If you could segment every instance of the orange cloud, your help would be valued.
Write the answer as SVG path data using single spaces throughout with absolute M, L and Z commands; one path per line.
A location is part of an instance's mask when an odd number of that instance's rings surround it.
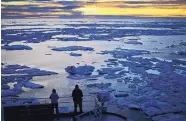
M 19 14 L 26 15 L 40 15 L 45 16 L 50 15 L 48 16 L 53 15 L 59 15 L 57 16 L 62 15 L 70 15 L 73 13 L 67 12 L 57 11 L 59 12 L 18 12 Z
M 41 3 L 43 4 L 39 4 L 38 7 L 63 7 L 64 5 L 57 3 Z
M 11 2 L 1 2 L 2 5 L 12 5 L 16 6 L 19 5 L 17 6 L 22 5 L 37 5 L 42 4 L 38 2 L 24 1 L 13 1 Z

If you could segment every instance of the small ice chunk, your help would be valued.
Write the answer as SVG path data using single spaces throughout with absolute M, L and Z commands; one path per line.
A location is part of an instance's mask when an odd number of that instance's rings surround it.
M 144 44 L 136 40 L 130 40 L 132 39 L 128 40 L 125 42 L 123 43 L 129 44 L 140 45 Z
M 151 69 L 149 69 L 145 71 L 149 74 L 153 74 L 158 75 L 161 73 L 159 71 Z
M 71 56 L 82 56 L 82 54 L 75 53 L 71 52 L 70 55 Z

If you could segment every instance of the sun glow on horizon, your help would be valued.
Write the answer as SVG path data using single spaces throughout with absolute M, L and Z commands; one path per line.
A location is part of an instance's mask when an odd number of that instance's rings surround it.
M 38 16 L 42 15 L 49 16 L 54 16 L 69 15 L 76 15 L 83 16 L 90 15 L 94 16 L 98 15 L 105 16 L 103 15 L 110 16 L 133 16 L 146 17 L 144 16 L 151 17 L 186 17 L 186 2 L 184 3 L 175 2 L 175 0 L 123 0 L 125 1 L 117 0 L 99 0 L 88 2 L 88 0 L 82 0 L 83 2 L 72 1 L 67 3 L 63 2 L 56 2 L 62 0 L 56 0 L 55 2 L 51 1 L 18 1 L 2 2 L 1 5 L 2 13 L 6 16 L 21 15 L 27 17 Z
M 182 16 L 186 17 L 186 6 L 174 6 L 162 7 L 164 6 L 158 7 L 159 6 L 151 7 L 145 7 L 145 5 L 142 9 L 141 7 L 137 8 L 125 8 L 117 7 L 117 6 L 113 4 L 114 5 L 107 5 L 109 4 L 103 5 L 99 5 L 98 3 L 96 4 L 90 5 L 86 5 L 80 8 L 75 9 L 75 11 L 79 11 L 83 13 L 85 15 L 110 15 L 114 16 L 118 15 L 129 16 L 149 16 L 156 17 L 154 16 L 161 17 L 177 17 L 179 16 L 184 17 Z

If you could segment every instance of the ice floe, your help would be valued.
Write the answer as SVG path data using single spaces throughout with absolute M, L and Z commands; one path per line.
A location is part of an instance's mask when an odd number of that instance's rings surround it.
M 140 50 L 125 49 L 120 49 L 120 50 L 106 51 L 102 51 L 99 53 L 97 54 L 109 54 L 113 55 L 114 58 L 125 58 L 133 56 L 146 54 L 150 54 L 150 51 Z
M 85 51 L 94 51 L 94 48 L 90 47 L 78 46 L 70 46 L 66 47 L 58 47 L 52 48 L 52 50 L 57 51 L 76 51 L 80 50 Z
M 32 50 L 32 47 L 31 47 L 24 45 L 5 45 L 0 47 L 2 48 L 0 49 L 9 50 Z
M 72 75 L 91 75 L 95 68 L 95 67 L 87 65 L 83 66 L 79 66 L 77 67 L 73 66 L 69 66 L 65 68 L 65 71 Z
M 76 53 L 71 52 L 70 55 L 71 56 L 82 56 L 82 54 Z
M 33 89 L 38 88 L 43 88 L 44 86 L 37 84 L 35 84 L 29 81 L 35 76 L 43 76 L 57 74 L 57 73 L 49 71 L 37 69 L 35 68 L 31 68 L 27 66 L 23 66 L 16 64 L 14 65 L 3 65 L 5 66 L 1 67 L 2 73 L 3 74 L 1 78 L 2 80 L 2 85 L 1 83 L 2 88 L 1 92 L 2 96 L 1 94 L 2 97 L 7 97 L 11 96 L 15 97 L 19 95 L 19 94 L 23 92 L 22 86 L 23 87 L 28 87 Z M 11 89 L 8 84 L 11 83 L 13 83 L 16 82 L 13 86 Z
M 153 117 L 152 119 L 155 121 L 186 121 L 186 115 L 177 114 L 169 113 L 171 114 L 166 114 Z
M 116 97 L 125 97 L 129 96 L 129 94 L 124 92 L 118 92 L 113 95 Z
M 98 88 L 103 89 L 107 88 L 111 86 L 111 83 L 96 83 L 92 84 L 89 84 L 86 86 L 90 88 L 91 86 L 91 88 L 94 87 Z
M 132 39 L 126 41 L 123 43 L 129 44 L 140 45 L 144 44 L 143 43 L 136 40 L 130 40 Z
M 44 86 L 39 84 L 37 84 L 30 82 L 26 82 L 25 84 L 24 82 L 24 87 L 35 89 L 36 88 L 44 88 Z
M 181 51 L 177 52 L 177 54 L 182 55 L 186 55 L 186 51 Z

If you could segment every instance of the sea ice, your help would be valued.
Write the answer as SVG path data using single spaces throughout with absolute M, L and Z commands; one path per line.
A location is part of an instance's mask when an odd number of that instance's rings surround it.
M 123 98 L 118 100 L 117 101 L 118 107 L 121 108 L 129 108 L 136 109 L 140 109 L 140 107 L 136 102 Z
M 159 114 L 161 114 L 161 110 L 159 108 L 153 107 L 148 107 L 144 109 L 143 110 L 147 115 L 152 116 Z
M 125 97 L 129 96 L 129 94 L 122 92 L 118 92 L 113 95 L 116 97 Z
M 89 87 L 93 88 L 91 87 L 96 87 L 102 89 L 103 89 L 107 88 L 111 86 L 111 83 L 96 83 L 92 84 L 88 84 L 87 87 L 91 88 Z
M 133 56 L 146 54 L 150 54 L 150 51 L 140 50 L 125 49 L 121 49 L 119 50 L 105 51 L 100 51 L 102 52 L 98 54 L 109 54 L 113 55 L 114 58 L 125 58 Z
M 124 75 L 118 74 L 107 74 L 107 75 L 103 77 L 106 79 L 113 79 L 120 78 Z
M 186 46 L 186 42 L 181 42 L 180 45 Z
M 16 106 L 25 105 L 36 104 L 40 104 L 39 100 L 35 98 L 29 97 L 27 98 L 3 98 L 2 101 L 4 106 Z
M 91 75 L 95 68 L 95 67 L 87 65 L 83 66 L 77 66 L 79 67 L 71 66 L 67 66 L 69 67 L 65 68 L 65 71 L 72 75 L 77 75 L 75 74 L 80 75 Z
M 5 84 L 1 84 L 1 88 L 2 90 L 6 90 L 10 89 L 10 86 L 9 86 Z
M 71 52 L 70 55 L 71 56 L 82 56 L 82 54 L 75 53 Z
M 52 48 L 52 50 L 57 51 L 76 51 L 80 50 L 85 51 L 94 51 L 94 48 L 90 47 L 76 46 L 70 46 L 66 47 L 58 47 Z
M 75 74 L 77 75 L 70 75 L 66 77 L 72 79 L 76 80 L 80 80 L 84 79 L 89 80 L 97 80 L 98 77 L 100 77 L 100 75 L 79 75 Z
M 112 75 L 119 71 L 120 71 L 124 68 L 120 67 L 116 67 L 118 68 L 102 68 L 99 70 L 97 70 L 100 75 L 105 74 L 112 74 Z
M 41 85 L 36 84 L 29 82 L 34 76 L 39 76 L 50 75 L 57 74 L 57 73 L 49 71 L 42 70 L 34 68 L 30 68 L 26 66 L 23 66 L 15 64 L 16 65 L 5 65 L 1 68 L 2 70 L 2 74 L 6 74 L 4 75 L 2 75 L 2 86 L 3 88 L 2 93 L 2 97 L 7 97 L 12 96 L 16 97 L 18 95 L 23 92 L 22 87 L 37 88 L 43 88 L 43 86 Z M 13 87 L 8 89 L 8 85 L 7 84 L 11 82 L 15 82 L 17 83 L 13 85 Z M 5 75 L 7 74 L 12 74 L 10 75 Z
M 2 48 L 0 49 L 11 50 L 32 50 L 32 48 L 28 46 L 24 45 L 5 45 L 0 47 Z
M 8 96 L 18 97 L 16 96 L 23 92 L 24 91 L 13 89 L 9 89 L 11 90 L 1 90 L 1 96 L 4 97 L 10 97 Z
M 126 41 L 123 43 L 129 44 L 140 45 L 144 44 L 143 43 L 136 40 L 132 40 L 130 39 Z
M 154 121 L 186 121 L 186 116 L 184 115 L 169 113 L 171 114 L 167 114 L 155 116 L 152 118 Z
M 182 55 L 186 55 L 186 51 L 181 51 L 177 52 L 177 54 Z
M 24 87 L 35 89 L 38 88 L 44 88 L 44 86 L 42 85 L 37 84 L 30 82 L 26 82 L 25 84 L 24 82 Z

